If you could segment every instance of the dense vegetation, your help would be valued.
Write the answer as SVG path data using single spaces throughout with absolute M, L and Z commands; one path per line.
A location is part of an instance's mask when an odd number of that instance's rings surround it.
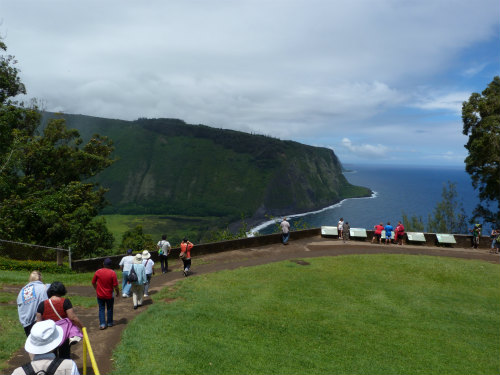
M 95 177 L 95 181 L 111 189 L 106 198 L 113 204 L 102 211 L 106 214 L 149 214 L 197 216 L 201 217 L 216 216 L 230 221 L 239 219 L 241 215 L 263 218 L 265 214 L 277 215 L 308 211 L 329 205 L 345 197 L 366 196 L 371 193 L 368 189 L 351 186 L 342 174 L 341 165 L 332 150 L 235 131 L 211 128 L 203 125 L 189 125 L 180 120 L 170 119 L 140 119 L 132 122 L 75 115 L 62 115 L 46 114 L 46 118 L 63 117 L 71 127 L 78 129 L 84 138 L 94 133 L 103 134 L 114 140 L 116 163 Z
M 114 162 L 110 156 L 113 148 L 110 140 L 97 134 L 90 136 L 84 144 L 77 130 L 67 128 L 63 119 L 54 119 L 48 122 L 44 128 L 40 129 L 41 116 L 35 102 L 28 106 L 14 100 L 17 95 L 26 94 L 26 89 L 20 80 L 14 57 L 3 54 L 0 58 L 0 218 L 0 239 L 55 247 L 72 248 L 75 257 L 80 257 L 104 253 L 112 246 L 113 238 L 102 219 L 95 219 L 105 204 L 104 194 L 107 191 L 89 180 Z M 8 252 L 26 258 L 26 251 L 13 248 Z M 0 49 L 6 51 L 6 45 L 0 41 Z M 7 246 L 3 242 L 0 252 L 4 252 Z
M 471 176 L 473 185 L 479 192 L 480 203 L 474 212 L 474 216 L 484 218 L 487 222 L 500 224 L 500 77 L 496 76 L 488 86 L 481 94 L 477 93 L 471 94 L 469 100 L 463 103 L 462 111 L 463 127 L 463 134 L 469 136 L 468 142 L 465 146 L 469 153 L 465 160 L 466 170 Z

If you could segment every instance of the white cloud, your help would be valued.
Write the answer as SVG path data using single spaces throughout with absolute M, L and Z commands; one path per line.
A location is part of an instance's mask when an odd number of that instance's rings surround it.
M 426 97 L 419 98 L 419 100 L 414 106 L 418 108 L 432 111 L 437 110 L 446 110 L 454 113 L 461 114 L 462 106 L 463 102 L 469 99 L 471 92 L 448 92 L 450 93 L 438 94 L 434 94 L 430 93 L 430 95 Z
M 0 27 L 10 53 L 18 58 L 21 75 L 30 96 L 44 99 L 48 110 L 63 109 L 67 112 L 114 118 L 133 119 L 140 117 L 177 117 L 189 122 L 262 133 L 286 139 L 325 139 L 324 143 L 338 144 L 343 137 L 359 140 L 359 145 L 349 144 L 360 155 L 391 155 L 383 145 L 402 127 L 408 135 L 419 129 L 435 137 L 436 125 L 431 129 L 417 117 L 438 111 L 460 113 L 462 101 L 470 96 L 469 86 L 454 84 L 455 77 L 472 77 L 497 69 L 491 61 L 482 61 L 480 52 L 476 59 L 480 64 L 467 63 L 458 64 L 457 60 L 480 45 L 485 49 L 497 46 L 498 0 L 467 1 L 427 0 L 416 1 L 370 0 L 345 1 L 335 0 L 240 0 L 232 2 L 223 0 L 152 0 L 146 3 L 128 0 L 69 2 L 65 0 L 0 0 L 3 22 Z M 482 91 L 485 82 L 479 82 L 483 87 L 470 87 L 475 92 Z M 452 84 L 441 85 L 443 76 Z M 407 115 L 408 107 L 418 112 Z M 411 148 L 422 149 L 423 145 L 415 144 Z
M 388 151 L 388 147 L 380 144 L 375 145 L 365 144 L 356 145 L 352 143 L 352 141 L 348 138 L 342 138 L 342 146 L 346 148 L 357 156 L 370 157 L 385 157 Z

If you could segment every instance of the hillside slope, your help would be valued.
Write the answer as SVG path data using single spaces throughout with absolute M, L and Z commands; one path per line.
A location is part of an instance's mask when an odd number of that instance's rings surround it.
M 96 133 L 110 137 L 114 142 L 116 163 L 99 175 L 96 179 L 101 185 L 110 189 L 106 196 L 112 205 L 105 209 L 105 213 L 135 214 L 181 214 L 191 216 L 221 216 L 233 220 L 242 216 L 262 219 L 266 215 L 279 215 L 309 211 L 330 205 L 346 197 L 367 196 L 371 194 L 371 190 L 350 185 L 343 175 L 340 163 L 332 150 L 304 145 L 296 142 L 280 140 L 260 135 L 253 135 L 237 131 L 218 129 L 202 125 L 189 125 L 180 120 L 172 119 L 141 119 L 134 121 L 126 121 L 64 114 L 68 127 L 78 129 L 84 140 Z M 57 116 L 48 113 L 45 118 Z

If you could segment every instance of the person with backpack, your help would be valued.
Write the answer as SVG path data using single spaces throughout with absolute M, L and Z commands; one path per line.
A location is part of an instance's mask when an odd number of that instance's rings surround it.
M 44 321 L 38 322 L 33 325 L 30 333 L 25 343 L 25 350 L 33 357 L 32 361 L 22 366 L 15 369 L 11 375 L 35 375 L 39 374 L 50 375 L 80 375 L 76 363 L 70 359 L 57 358 L 53 352 L 64 340 L 63 328 L 56 325 L 54 321 L 49 319 Z
M 144 297 L 148 297 L 150 295 L 148 294 L 150 283 L 151 283 L 152 275 L 155 273 L 154 268 L 154 262 L 151 258 L 151 255 L 148 250 L 143 250 L 142 255 L 142 264 L 143 264 L 145 268 L 146 280 L 144 284 Z
M 191 264 L 191 249 L 192 249 L 194 245 L 185 237 L 182 241 L 180 245 L 180 247 L 181 251 L 179 256 L 183 263 L 183 271 L 185 278 L 189 275 Z
M 146 277 L 145 268 L 142 262 L 142 253 L 136 254 L 130 271 L 128 277 L 128 282 L 133 285 L 131 287 L 134 310 L 143 305 L 144 289 L 144 285 L 147 279 Z
M 95 290 L 96 288 L 97 299 L 99 307 L 99 315 L 100 329 L 102 330 L 113 326 L 113 314 L 114 300 L 113 289 L 117 298 L 120 296 L 116 272 L 111 269 L 112 263 L 111 258 L 106 258 L 103 263 L 104 267 L 96 271 L 91 282 Z M 106 320 L 105 309 L 107 309 L 107 322 Z
M 162 235 L 162 239 L 157 243 L 158 252 L 160 260 L 161 267 L 162 273 L 167 273 L 168 271 L 168 257 L 170 253 L 171 249 L 171 247 L 170 243 L 166 240 L 167 236 L 166 235 Z
M 469 231 L 472 232 L 472 248 L 477 249 L 479 246 L 481 233 L 482 229 L 482 225 L 480 224 L 475 224 L 473 228 Z

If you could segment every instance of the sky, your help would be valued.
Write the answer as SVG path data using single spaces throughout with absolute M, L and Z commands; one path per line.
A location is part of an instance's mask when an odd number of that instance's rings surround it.
M 0 0 L 0 36 L 8 47 L 7 53 L 16 57 L 20 76 L 28 91 L 25 101 L 35 97 L 45 110 L 127 120 L 141 118 L 179 118 L 189 123 L 245 131 L 332 149 L 343 164 L 398 164 L 463 166 L 467 137 L 462 134 L 461 106 L 473 92 L 481 93 L 500 71 L 500 2 L 496 0 L 154 0 L 145 1 L 115 0 Z

